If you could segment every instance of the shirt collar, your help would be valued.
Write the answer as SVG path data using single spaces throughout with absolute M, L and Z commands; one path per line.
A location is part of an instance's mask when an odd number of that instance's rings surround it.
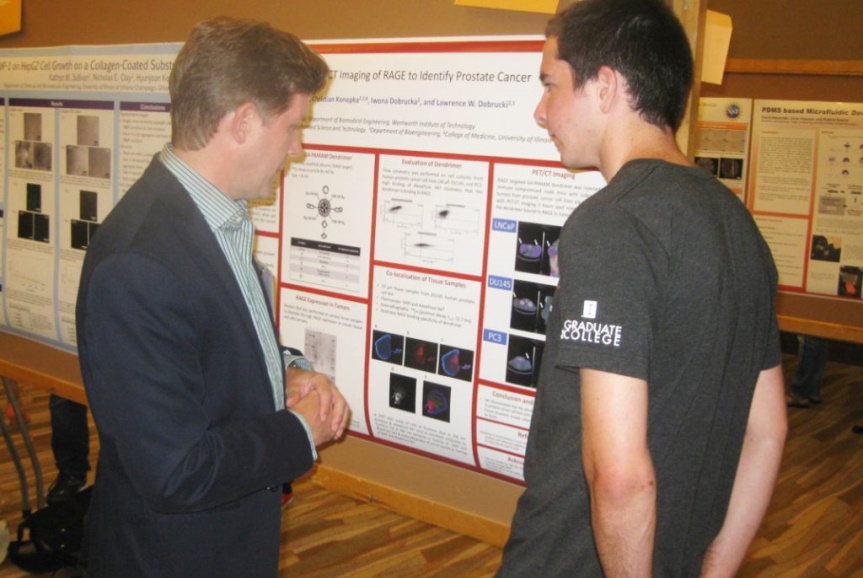
M 238 228 L 246 221 L 250 219 L 245 200 L 232 200 L 188 165 L 175 154 L 170 142 L 165 144 L 160 154 L 160 160 L 167 169 L 177 178 L 182 186 L 187 190 L 193 201 L 203 215 L 209 227 L 213 230 Z

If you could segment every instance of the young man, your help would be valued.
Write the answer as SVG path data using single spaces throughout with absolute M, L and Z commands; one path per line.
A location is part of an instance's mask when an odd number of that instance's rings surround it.
M 534 115 L 552 137 L 567 168 L 598 167 L 609 184 L 573 211 L 562 231 L 559 248 L 560 278 L 553 305 L 525 461 L 526 490 L 518 505 L 500 572 L 500 576 L 733 576 L 767 508 L 779 466 L 787 426 L 775 311 L 776 273 L 768 248 L 742 203 L 706 172 L 693 166 L 676 145 L 675 133 L 683 117 L 694 68 L 685 30 L 662 0 L 582 0 L 555 17 L 548 26 L 540 71 L 544 92 Z
M 84 556 L 90 577 L 275 577 L 278 573 L 282 484 L 305 474 L 316 457 L 315 447 L 341 436 L 349 418 L 345 399 L 324 375 L 308 371 L 307 359 L 281 351 L 261 281 L 252 259 L 253 228 L 244 201 L 270 196 L 273 182 L 288 158 L 302 154 L 300 130 L 309 112 L 310 98 L 326 84 L 327 64 L 294 36 L 259 23 L 221 18 L 197 25 L 174 63 L 170 79 L 172 139 L 107 218 L 89 247 L 83 268 L 77 308 L 79 354 L 87 394 L 100 436 L 100 455 L 89 514 Z

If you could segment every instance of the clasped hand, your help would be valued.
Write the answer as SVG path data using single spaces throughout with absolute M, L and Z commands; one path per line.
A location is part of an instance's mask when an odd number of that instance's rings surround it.
M 345 399 L 334 383 L 324 374 L 312 371 L 306 371 L 291 367 L 287 370 L 286 407 L 302 415 L 306 420 L 312 431 L 317 446 L 342 437 L 348 424 L 350 411 Z

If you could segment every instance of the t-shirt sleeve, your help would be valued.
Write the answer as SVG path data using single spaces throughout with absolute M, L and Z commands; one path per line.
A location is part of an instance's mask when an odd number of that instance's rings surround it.
M 555 297 L 555 307 L 560 307 L 561 334 L 556 366 L 568 368 L 585 367 L 642 379 L 648 378 L 648 363 L 654 332 L 654 322 L 661 298 L 661 285 L 667 260 L 659 242 L 634 216 L 614 205 L 599 205 L 575 214 L 565 227 L 560 250 L 561 277 Z

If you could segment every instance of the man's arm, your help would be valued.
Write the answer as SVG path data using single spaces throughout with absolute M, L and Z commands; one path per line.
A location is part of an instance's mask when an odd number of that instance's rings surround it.
M 701 577 L 734 576 L 743 560 L 768 507 L 777 478 L 787 432 L 787 413 L 784 401 L 784 387 L 781 365 L 762 371 L 756 385 L 748 419 L 746 432 L 728 510 L 721 531 L 706 552 L 702 568 Z
M 656 482 L 652 459 L 647 444 L 647 422 L 648 394 L 646 381 L 596 370 L 581 369 L 583 441 L 583 463 L 590 494 L 593 531 L 605 576 L 647 576 L 651 575 L 656 521 Z

